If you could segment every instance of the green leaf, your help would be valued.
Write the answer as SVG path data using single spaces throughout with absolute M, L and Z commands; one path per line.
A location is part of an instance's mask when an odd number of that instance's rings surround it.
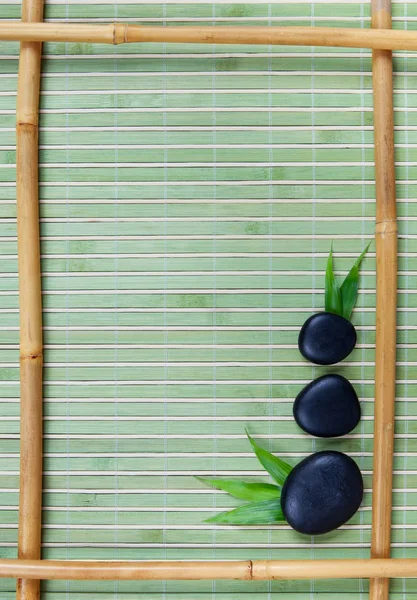
M 335 280 L 333 269 L 333 251 L 331 247 L 327 263 L 325 278 L 325 311 L 328 312 L 337 314 L 342 316 L 342 308 L 341 295 L 340 290 Z
M 257 445 L 253 438 L 246 432 L 247 436 L 259 461 L 262 465 L 281 487 L 283 485 L 287 477 L 292 470 L 291 466 Z
M 237 498 L 249 501 L 262 501 L 272 499 L 276 499 L 280 497 L 280 488 L 272 484 L 260 483 L 249 483 L 237 480 L 213 479 L 204 478 L 200 477 L 196 477 L 199 481 L 224 491 Z
M 365 255 L 369 248 L 371 243 L 370 242 L 361 254 L 356 261 L 348 274 L 342 284 L 340 291 L 342 310 L 341 316 L 349 320 L 353 309 L 356 303 L 358 291 L 359 269 L 361 263 Z
M 205 522 L 239 525 L 258 525 L 285 522 L 281 508 L 279 499 L 269 500 L 243 505 L 231 511 L 219 513 L 219 514 L 206 520 Z

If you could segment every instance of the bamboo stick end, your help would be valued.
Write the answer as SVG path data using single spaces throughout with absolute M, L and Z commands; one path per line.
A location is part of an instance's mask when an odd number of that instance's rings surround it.
M 40 581 L 36 580 L 24 579 L 26 580 L 18 579 L 16 587 L 16 600 L 40 600 Z

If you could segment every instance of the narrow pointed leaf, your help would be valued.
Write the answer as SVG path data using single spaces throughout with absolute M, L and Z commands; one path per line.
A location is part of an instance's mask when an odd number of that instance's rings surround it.
M 261 447 L 259 447 L 252 437 L 245 431 L 259 461 L 262 465 L 281 487 L 283 485 L 288 475 L 292 470 L 291 466 Z
M 213 479 L 199 477 L 195 478 L 206 484 L 229 493 L 230 495 L 243 500 L 260 502 L 261 501 L 272 499 L 276 499 L 280 497 L 280 488 L 272 484 L 260 483 L 249 483 L 237 480 Z
M 337 314 L 342 316 L 342 310 L 341 295 L 340 290 L 337 284 L 334 276 L 333 267 L 333 252 L 331 247 L 327 263 L 325 278 L 325 311 L 328 312 Z
M 365 255 L 369 248 L 370 244 L 367 246 L 355 262 L 342 284 L 340 291 L 342 310 L 342 316 L 349 320 L 353 309 L 357 301 L 358 289 L 359 271 L 360 265 Z
M 269 500 L 243 505 L 231 511 L 220 513 L 213 517 L 206 520 L 206 522 L 227 524 L 240 525 L 256 525 L 276 523 L 285 521 L 281 508 L 279 499 Z

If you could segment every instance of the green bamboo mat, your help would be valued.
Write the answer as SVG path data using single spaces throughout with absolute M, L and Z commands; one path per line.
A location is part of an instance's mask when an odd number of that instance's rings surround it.
M 344 272 L 374 234 L 374 207 L 371 61 L 368 51 L 334 49 L 159 45 L 99 46 L 60 43 L 44 45 L 41 109 L 41 198 L 45 344 L 45 452 L 43 557 L 65 559 L 219 559 L 368 557 L 370 545 L 373 405 L 375 276 L 374 248 L 365 260 L 355 321 L 359 345 L 343 366 L 332 369 L 315 368 L 301 359 L 296 346 L 298 328 L 312 311 L 323 307 L 324 262 L 334 239 L 337 271 Z M 315 450 L 334 448 L 353 455 L 364 473 L 366 492 L 363 507 L 348 525 L 329 535 L 312 539 L 300 536 L 286 526 L 247 528 L 214 527 L 201 522 L 215 511 L 237 504 L 226 495 L 209 490 L 192 478 L 193 473 L 265 478 L 244 437 L 244 427 L 293 464 Z M 399 52 L 395 59 L 395 100 L 400 240 L 398 386 L 392 556 L 417 557 L 417 305 L 415 293 L 417 266 L 417 190 L 415 150 L 417 146 L 417 55 Z M 15 100 L 18 44 L 0 43 L 0 557 L 16 557 L 19 452 L 18 313 L 15 202 Z M 48 21 L 141 22 L 160 24 L 307 24 L 369 27 L 369 2 L 259 3 L 139 2 L 71 1 L 57 0 L 46 3 Z M 43 599 L 98 600 L 185 600 L 236 600 L 249 593 L 254 600 L 288 597 L 294 600 L 315 598 L 366 599 L 367 581 L 321 581 L 317 582 L 49 582 L 44 585 Z M 362 401 L 363 417 L 358 430 L 338 441 L 317 441 L 301 433 L 292 419 L 292 398 L 313 378 L 331 370 L 351 378 Z M 394 27 L 417 28 L 417 4 L 394 3 Z M 397 600 L 417 595 L 416 580 L 394 582 L 392 598 Z M 20 18 L 19 1 L 0 0 L 0 18 Z M 0 581 L 0 599 L 14 598 L 14 580 Z

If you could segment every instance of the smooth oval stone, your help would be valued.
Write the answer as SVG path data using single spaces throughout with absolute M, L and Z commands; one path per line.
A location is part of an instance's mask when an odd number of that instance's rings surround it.
M 293 413 L 295 420 L 301 429 L 314 436 L 323 438 L 343 436 L 353 430 L 360 420 L 361 412 L 357 395 L 351 383 L 345 378 L 336 374 L 329 374 L 318 378 L 306 386 L 296 397 L 293 407 Z
M 281 506 L 285 519 L 298 532 L 309 535 L 317 535 L 327 533 L 339 527 L 348 521 L 357 511 L 361 503 L 363 495 L 363 482 L 360 470 L 354 461 L 348 456 L 342 453 L 334 451 L 322 451 L 309 456 L 298 464 L 288 476 L 282 489 L 281 500 Z
M 300 332 L 298 342 L 299 349 L 301 353 L 307 360 L 320 365 L 328 365 L 337 363 L 347 357 L 351 352 L 355 346 L 357 337 L 355 328 L 350 321 L 336 314 L 325 312 L 321 312 L 311 316 L 303 325 Z

